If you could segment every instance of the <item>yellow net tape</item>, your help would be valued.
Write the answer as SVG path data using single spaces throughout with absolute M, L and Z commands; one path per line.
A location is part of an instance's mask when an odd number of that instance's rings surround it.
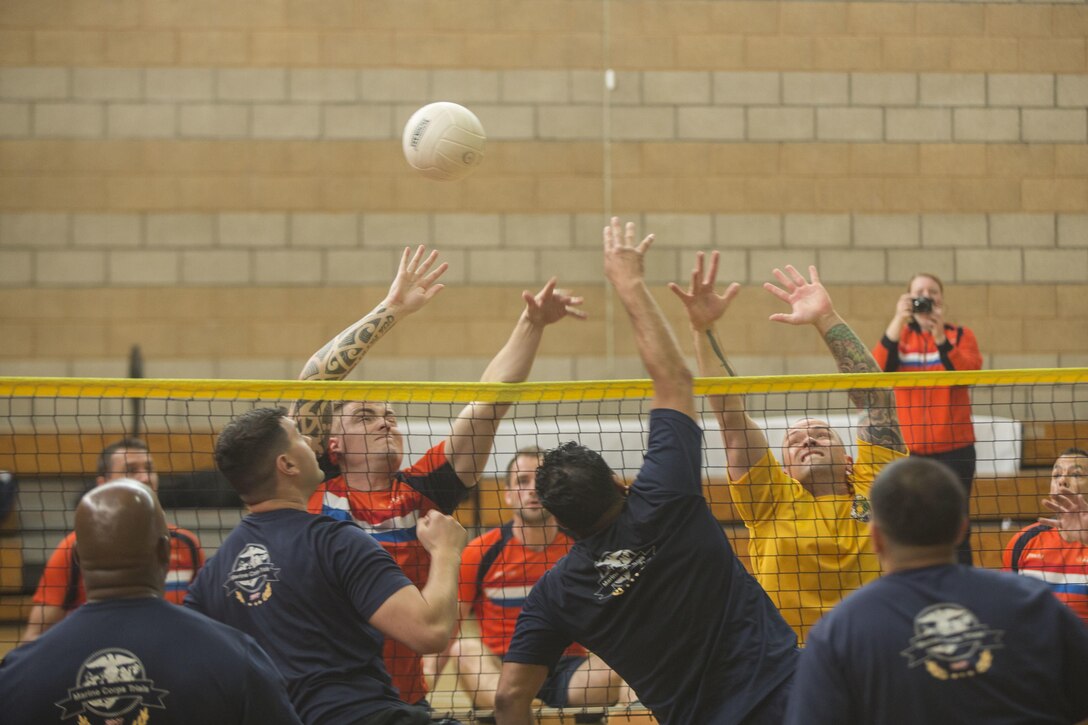
M 471 402 L 552 403 L 651 398 L 654 388 L 650 380 L 568 381 L 511 384 L 452 382 L 364 382 L 234 380 L 0 377 L 0 396 L 77 398 L 138 399 L 182 397 L 195 400 L 276 401 L 287 399 L 327 400 L 331 401 L 377 399 L 396 402 L 466 403 Z M 834 391 L 895 387 L 967 385 L 1072 384 L 1088 382 L 1088 368 L 1057 368 L 911 373 L 791 375 L 696 379 L 695 395 L 742 393 L 782 393 L 802 391 Z

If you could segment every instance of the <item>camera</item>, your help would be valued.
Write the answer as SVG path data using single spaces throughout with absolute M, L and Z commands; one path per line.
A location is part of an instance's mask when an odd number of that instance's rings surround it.
M 919 297 L 915 298 L 912 298 L 912 311 L 915 313 L 930 313 L 933 309 L 933 299 L 926 297 Z

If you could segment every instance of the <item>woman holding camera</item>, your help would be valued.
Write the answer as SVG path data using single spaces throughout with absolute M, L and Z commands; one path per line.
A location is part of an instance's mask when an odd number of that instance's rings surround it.
M 885 372 L 908 371 L 973 370 L 981 369 L 982 360 L 974 333 L 966 327 L 946 323 L 942 284 L 937 275 L 919 272 L 910 279 L 907 292 L 899 297 L 894 314 L 880 342 L 873 350 L 874 358 Z M 896 388 L 897 405 L 902 433 L 911 454 L 936 459 L 951 467 L 957 474 L 969 497 L 976 467 L 976 457 L 969 391 L 966 386 Z M 959 548 L 959 562 L 969 565 L 973 562 L 969 535 Z

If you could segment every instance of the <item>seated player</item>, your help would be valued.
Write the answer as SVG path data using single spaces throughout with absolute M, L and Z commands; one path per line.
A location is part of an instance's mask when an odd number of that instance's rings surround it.
M 1085 500 L 1088 495 L 1088 452 L 1078 448 L 1071 448 L 1062 452 L 1055 461 L 1051 474 L 1050 495 L 1043 504 L 1054 513 L 1053 517 L 1040 519 L 1040 523 L 1026 527 L 1010 540 L 1004 552 L 1003 568 L 1023 576 L 1041 580 L 1088 625 L 1088 505 Z
M 968 528 L 967 495 L 954 471 L 930 458 L 913 457 L 893 463 L 882 471 L 871 488 L 871 537 L 885 575 L 849 596 L 813 627 L 801 658 L 785 722 L 789 725 L 964 723 L 1078 723 L 1088 715 L 1088 629 L 1037 580 L 958 564 L 957 549 Z
M 384 638 L 394 638 L 421 654 L 445 651 L 457 622 L 457 570 L 468 535 L 454 519 L 432 510 L 417 523 L 418 540 L 429 553 L 430 569 L 426 586 L 417 589 L 378 542 L 355 524 L 308 513 L 305 505 L 323 477 L 309 437 L 302 434 L 283 408 L 255 408 L 235 417 L 219 434 L 215 447 L 216 464 L 251 511 L 234 529 L 191 586 L 185 605 L 251 635 L 267 652 L 285 678 L 296 713 L 309 725 L 415 725 L 432 722 L 429 711 L 402 702 L 381 659 Z
M 513 512 L 511 521 L 471 541 L 463 554 L 460 576 L 460 608 L 462 622 L 474 618 L 480 630 L 480 637 L 466 635 L 464 631 L 452 647 L 461 686 L 471 697 L 475 708 L 493 709 L 504 654 L 508 648 L 523 601 L 536 581 L 568 552 L 573 542 L 559 530 L 554 517 L 541 505 L 536 493 L 536 470 L 541 461 L 542 451 L 535 447 L 519 449 L 508 467 L 503 487 L 503 500 Z M 613 705 L 625 689 L 621 679 L 597 657 L 589 654 L 580 646 L 574 645 L 568 649 L 536 695 L 545 705 L 556 708 Z
M 27 626 L 22 635 L 22 642 L 30 642 L 86 601 L 79 561 L 73 556 L 75 548 L 75 532 L 71 532 L 59 544 L 47 562 L 33 600 Z M 142 440 L 126 438 L 105 447 L 98 456 L 96 486 L 123 478 L 139 481 L 158 492 L 158 477 L 148 447 Z M 204 562 L 204 553 L 195 534 L 190 531 L 168 524 L 171 543 L 170 569 L 167 576 L 165 596 L 166 600 L 179 605 L 184 601 L 188 587 Z
M 8 725 L 59 723 L 106 725 L 215 723 L 225 725 L 301 725 L 288 698 L 283 678 L 267 655 L 250 636 L 183 608 L 162 601 L 174 547 L 162 510 L 151 490 L 138 481 L 123 479 L 101 485 L 86 494 L 76 509 L 77 547 L 88 601 L 40 637 L 11 651 L 0 666 L 1 720 Z
M 823 419 L 806 417 L 792 423 L 785 436 L 779 464 L 769 447 L 766 434 L 747 413 L 743 394 L 711 396 L 709 402 L 719 422 L 726 453 L 731 499 L 750 533 L 748 548 L 753 574 L 803 641 L 808 629 L 846 594 L 879 576 L 880 569 L 868 537 L 868 489 L 882 466 L 907 454 L 897 423 L 894 395 L 888 389 L 850 390 L 851 401 L 864 413 L 858 424 L 858 460 L 851 457 L 837 432 Z M 773 270 L 782 287 L 767 283 L 764 288 L 792 307 L 791 312 L 771 315 L 771 320 L 795 325 L 812 324 L 829 349 L 842 373 L 880 372 L 871 354 L 837 312 L 814 267 L 810 267 L 811 282 L 789 265 L 785 271 Z M 687 309 L 701 375 L 735 375 L 726 359 L 716 325 L 740 287 L 734 283 L 720 296 L 714 290 L 719 254 L 713 253 L 705 276 L 703 254 L 698 255 L 689 292 L 670 284 Z
M 395 410 L 383 400 L 341 402 L 333 406 L 303 402 L 298 409 L 299 427 L 321 441 L 328 462 L 338 469 L 338 474 L 325 481 L 312 495 L 307 510 L 356 523 L 382 544 L 417 587 L 425 585 L 430 558 L 416 537 L 416 521 L 432 510 L 451 513 L 476 485 L 490 455 L 496 430 L 510 405 L 498 403 L 471 403 L 451 422 L 449 435 L 410 466 L 404 467 L 404 441 Z M 406 248 L 395 278 L 385 299 L 369 314 L 340 333 L 310 358 L 299 378 L 305 380 L 339 380 L 345 378 L 376 341 L 400 319 L 424 306 L 442 287 L 436 282 L 446 265 L 431 268 L 438 259 L 435 251 L 425 257 L 421 246 L 412 254 Z M 522 382 L 528 377 L 546 327 L 566 317 L 582 318 L 586 315 L 577 309 L 583 300 L 558 291 L 553 277 L 536 296 L 523 292 L 525 307 L 507 341 L 485 369 L 481 382 Z M 393 637 L 385 641 L 385 662 L 404 701 L 425 706 L 426 686 L 421 658 Z
M 654 241 L 651 235 L 636 245 L 634 224 L 623 227 L 616 217 L 604 231 L 604 270 L 630 319 L 638 352 L 653 382 L 647 450 L 633 485 L 626 489 L 600 454 L 572 441 L 546 453 L 537 474 L 538 498 L 576 542 L 569 553 L 539 579 L 527 597 L 504 660 L 496 700 L 496 716 L 500 725 L 529 725 L 532 721 L 531 702 L 570 643 L 579 642 L 606 661 L 628 684 L 661 725 L 780 724 L 797 660 L 796 636 L 753 577 L 742 566 L 708 506 L 702 490 L 702 432 L 697 423 L 693 379 L 673 335 L 645 281 L 644 255 Z

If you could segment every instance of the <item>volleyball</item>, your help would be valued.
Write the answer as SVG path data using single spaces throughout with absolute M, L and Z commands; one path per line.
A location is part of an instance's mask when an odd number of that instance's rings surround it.
M 403 134 L 403 152 L 409 164 L 427 178 L 447 181 L 460 179 L 469 175 L 482 162 L 486 137 L 481 121 L 468 109 L 453 102 L 435 102 L 422 107 L 413 114 L 406 125 Z

